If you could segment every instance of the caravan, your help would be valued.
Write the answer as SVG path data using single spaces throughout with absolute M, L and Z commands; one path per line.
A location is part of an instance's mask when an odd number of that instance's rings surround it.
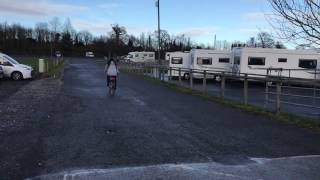
M 313 79 L 319 79 L 320 67 L 320 54 L 315 50 L 298 50 L 276 49 L 250 48 L 233 48 L 233 64 L 232 73 L 235 75 L 239 75 L 244 73 L 251 74 L 255 74 L 255 76 L 263 76 L 267 75 L 272 76 L 278 76 L 294 78 Z
M 124 59 L 130 62 L 141 63 L 151 62 L 155 62 L 155 52 L 130 52 L 126 58 Z
M 231 72 L 232 68 L 231 53 L 229 50 L 210 50 L 194 49 L 190 51 L 191 57 L 191 61 L 190 68 L 194 70 L 218 71 Z M 203 74 L 197 73 L 196 72 L 193 76 L 196 78 L 203 78 Z M 219 77 L 209 76 L 207 77 L 210 78 L 215 78 L 219 81 Z
M 187 73 L 182 71 L 188 70 L 190 69 L 191 61 L 191 57 L 190 52 L 167 52 L 165 56 L 167 61 L 169 62 L 169 67 L 173 69 L 171 73 L 171 76 L 174 77 L 179 77 L 179 67 L 181 70 L 181 76 L 185 77 Z

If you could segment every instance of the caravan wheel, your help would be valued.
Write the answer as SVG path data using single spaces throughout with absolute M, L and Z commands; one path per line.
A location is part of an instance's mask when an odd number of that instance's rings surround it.
M 221 77 L 220 76 L 216 76 L 214 77 L 215 81 L 220 82 L 221 82 Z
M 185 81 L 186 80 L 189 80 L 190 78 L 190 77 L 189 73 L 185 73 L 183 77 Z

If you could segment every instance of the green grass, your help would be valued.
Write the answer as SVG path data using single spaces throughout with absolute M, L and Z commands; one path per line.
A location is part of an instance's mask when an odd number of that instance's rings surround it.
M 55 65 L 53 60 L 50 60 L 50 57 L 43 57 L 37 56 L 39 57 L 27 56 L 17 56 L 19 57 L 14 57 L 18 62 L 22 64 L 29 65 L 37 72 L 39 71 L 39 59 L 49 60 L 48 61 L 48 65 L 49 71 L 43 75 L 45 76 L 43 77 L 59 77 L 60 71 L 60 69 L 64 67 L 64 63 L 63 62 L 56 66 Z
M 166 82 L 150 77 L 142 75 L 144 74 L 125 71 L 126 73 L 138 76 L 143 78 L 143 79 L 157 83 L 174 90 L 180 92 L 200 97 L 206 100 L 216 102 L 225 105 L 229 107 L 241 109 L 241 110 L 252 113 L 265 116 L 270 118 L 273 120 L 281 122 L 288 124 L 296 125 L 300 127 L 317 130 L 318 131 L 320 131 L 320 122 L 314 119 L 304 117 L 289 113 L 282 113 L 276 114 L 275 112 L 269 111 L 263 108 L 258 107 L 249 105 L 245 105 L 239 102 L 225 99 L 220 97 L 210 95 L 201 91 L 196 90 L 178 85 L 174 83 Z
M 16 59 L 18 62 L 22 64 L 29 65 L 35 69 L 36 70 L 38 70 L 38 59 L 40 59 L 36 57 L 24 56 L 22 57 L 17 57 Z

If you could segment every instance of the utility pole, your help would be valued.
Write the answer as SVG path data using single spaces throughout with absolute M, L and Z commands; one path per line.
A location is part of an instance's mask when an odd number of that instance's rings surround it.
M 161 48 L 161 40 L 160 36 L 161 34 L 160 30 L 161 32 L 160 23 L 160 0 L 157 0 L 156 2 L 156 6 L 158 9 L 158 62 L 160 66 L 161 64 L 161 54 L 160 56 Z
M 216 33 L 214 36 L 214 49 L 216 49 L 216 44 L 217 46 L 216 41 Z

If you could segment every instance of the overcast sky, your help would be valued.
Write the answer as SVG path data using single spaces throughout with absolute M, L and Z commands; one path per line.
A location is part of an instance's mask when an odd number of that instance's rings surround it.
M 17 23 L 32 27 L 37 22 L 47 22 L 55 16 L 59 17 L 62 22 L 69 17 L 73 25 L 77 30 L 87 30 L 96 35 L 105 34 L 110 30 L 110 24 L 117 23 L 127 27 L 129 33 L 137 35 L 143 32 L 153 32 L 157 27 L 157 17 L 155 4 L 155 0 L 0 0 L 0 22 Z M 269 14 L 271 10 L 266 0 L 161 0 L 161 19 L 162 29 L 168 30 L 170 34 L 186 34 L 196 41 L 204 44 L 213 43 L 215 33 L 218 39 L 231 41 L 238 40 L 244 41 L 255 35 L 261 30 L 271 32 L 271 28 L 265 18 L 264 13 Z

